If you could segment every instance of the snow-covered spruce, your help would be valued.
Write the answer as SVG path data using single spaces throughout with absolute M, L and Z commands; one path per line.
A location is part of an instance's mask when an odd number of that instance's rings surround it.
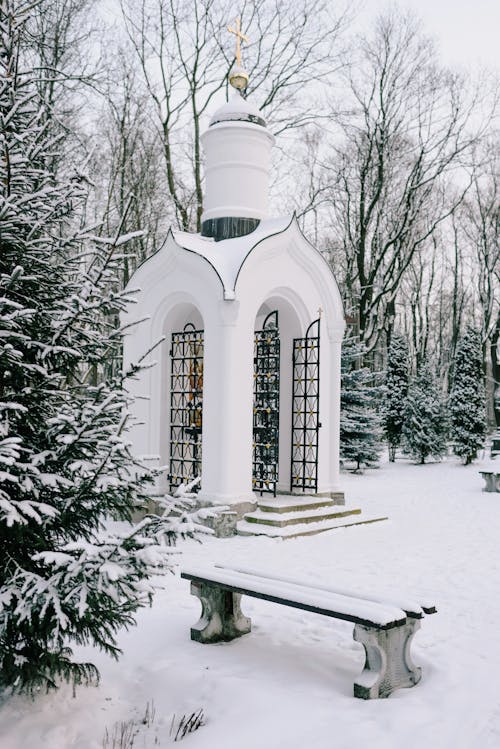
M 451 437 L 453 442 L 455 454 L 463 459 L 466 465 L 472 462 L 477 456 L 477 451 L 482 447 L 486 433 L 486 413 L 485 404 L 486 400 L 484 382 L 481 342 L 479 332 L 469 326 L 459 340 L 453 362 L 452 377 L 452 385 L 449 397 L 449 409 L 451 420 Z
M 402 334 L 396 333 L 392 336 L 388 354 L 386 374 L 383 392 L 384 396 L 382 410 L 382 427 L 389 446 L 389 458 L 392 463 L 395 459 L 396 448 L 400 445 L 409 380 L 409 350 L 407 338 Z
M 120 627 L 133 625 L 136 609 L 150 602 L 153 589 L 152 576 L 169 570 L 173 543 L 179 535 L 192 535 L 196 530 L 180 500 L 167 497 L 159 515 L 146 517 L 136 528 L 130 522 L 132 511 L 147 500 L 150 475 L 134 462 L 125 437 L 127 397 L 122 374 L 104 363 L 119 361 L 122 334 L 115 326 L 118 315 L 128 301 L 116 284 L 120 236 L 104 249 L 69 238 L 73 208 L 80 198 L 74 186 L 58 184 L 49 169 L 50 154 L 57 145 L 47 140 L 35 87 L 23 59 L 23 30 L 19 3 L 9 0 L 0 3 L 0 580 L 0 687 L 30 691 L 57 686 L 61 678 L 76 684 L 98 678 L 93 664 L 72 661 L 71 644 L 94 644 L 115 657 L 118 653 L 115 636 Z M 110 520 L 123 521 L 120 533 L 105 530 Z
M 429 362 L 425 359 L 421 364 L 418 372 L 414 379 L 410 382 L 404 412 L 404 420 L 402 432 L 402 441 L 405 452 L 423 464 L 428 457 L 441 458 L 446 450 L 447 421 L 445 412 Z
M 363 352 L 358 342 L 352 338 L 346 338 L 342 345 L 341 376 L 340 450 L 340 456 L 343 461 L 356 464 L 357 471 L 362 465 L 369 466 L 377 463 L 380 450 L 380 420 L 375 407 L 380 394 L 380 387 L 373 384 L 374 374 L 368 369 L 359 365 Z

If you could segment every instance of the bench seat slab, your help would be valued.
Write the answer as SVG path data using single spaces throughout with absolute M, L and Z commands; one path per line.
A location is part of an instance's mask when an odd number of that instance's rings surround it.
M 373 699 L 387 697 L 396 689 L 413 686 L 421 680 L 421 669 L 413 664 L 410 649 L 412 640 L 416 632 L 421 626 L 420 619 L 409 617 L 406 623 L 388 630 L 383 630 L 358 624 L 354 628 L 354 639 L 362 644 L 365 650 L 365 668 L 358 680 L 354 685 L 354 696 L 364 699 Z
M 200 619 L 191 629 L 191 639 L 201 643 L 213 643 L 232 640 L 251 631 L 251 619 L 243 615 L 240 608 L 241 594 L 229 591 L 198 581 L 191 581 L 191 593 L 201 601 L 202 611 Z

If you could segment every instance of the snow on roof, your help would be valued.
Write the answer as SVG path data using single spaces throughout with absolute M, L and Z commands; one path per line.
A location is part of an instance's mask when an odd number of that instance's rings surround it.
M 200 234 L 195 234 L 182 231 L 174 231 L 173 236 L 175 241 L 180 247 L 204 257 L 213 267 L 219 276 L 224 287 L 224 298 L 228 300 L 235 298 L 235 286 L 238 273 L 245 259 L 257 244 L 268 237 L 284 232 L 291 224 L 293 217 L 288 215 L 277 218 L 262 220 L 257 228 L 249 234 L 239 237 L 217 241 L 208 237 L 204 237 Z
M 351 620 L 363 623 L 370 623 L 383 627 L 389 627 L 397 623 L 404 623 L 407 615 L 400 607 L 387 603 L 381 603 L 371 600 L 367 600 L 323 589 L 305 587 L 300 584 L 264 577 L 251 576 L 232 570 L 208 566 L 199 569 L 195 568 L 184 569 L 180 576 L 187 578 L 207 579 L 220 584 L 245 591 L 249 594 L 254 593 L 258 596 L 274 598 L 281 602 L 288 601 L 313 609 L 321 609 L 322 613 L 333 612 L 347 617 Z
M 242 97 L 239 93 L 236 93 L 223 105 L 214 113 L 210 120 L 210 126 L 220 122 L 229 121 L 247 121 L 261 125 L 265 127 L 266 124 L 262 113 L 257 107 L 247 100 Z

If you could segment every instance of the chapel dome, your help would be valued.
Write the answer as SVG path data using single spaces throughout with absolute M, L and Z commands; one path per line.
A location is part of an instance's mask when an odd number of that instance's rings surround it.
M 240 93 L 236 92 L 230 99 L 215 112 L 210 120 L 209 127 L 224 122 L 232 122 L 236 121 L 253 123 L 266 128 L 266 122 L 260 110 L 254 105 L 242 97 Z

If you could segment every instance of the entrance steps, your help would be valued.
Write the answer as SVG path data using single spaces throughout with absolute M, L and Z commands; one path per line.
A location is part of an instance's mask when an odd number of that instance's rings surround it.
M 244 515 L 242 520 L 237 523 L 237 533 L 242 536 L 261 535 L 272 537 L 290 538 L 315 534 L 332 529 L 376 522 L 387 519 L 386 517 L 361 517 L 361 509 L 347 508 L 343 505 L 336 504 L 331 499 L 308 495 L 279 495 L 275 498 L 259 499 L 257 509 Z

